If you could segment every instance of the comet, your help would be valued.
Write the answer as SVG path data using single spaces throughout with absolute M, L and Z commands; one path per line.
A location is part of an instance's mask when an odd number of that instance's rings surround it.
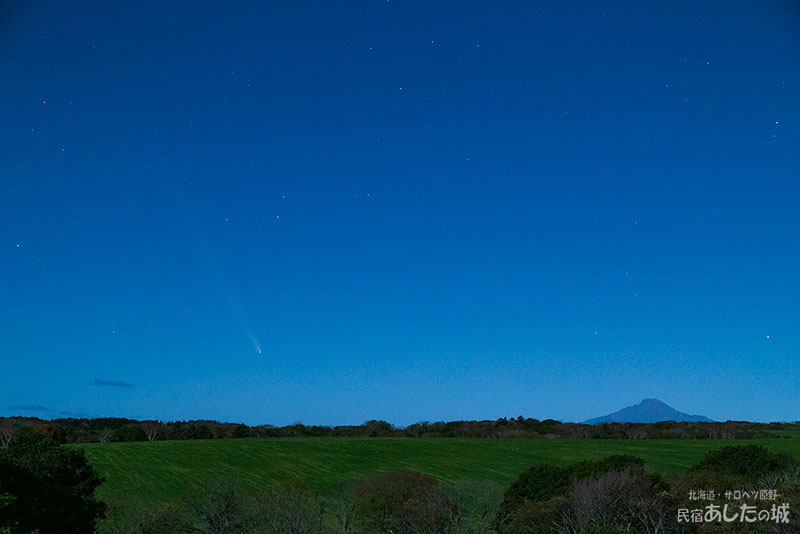
M 262 349 L 260 343 L 253 334 L 250 334 L 250 339 L 256 352 L 260 355 L 262 355 Z

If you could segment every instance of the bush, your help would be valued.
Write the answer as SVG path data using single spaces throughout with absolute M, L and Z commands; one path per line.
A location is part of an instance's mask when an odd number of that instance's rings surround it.
M 637 472 L 645 480 L 648 487 L 658 491 L 665 491 L 670 488 L 658 477 L 644 474 L 643 459 L 628 455 L 613 455 L 598 461 L 582 461 L 563 468 L 547 464 L 540 464 L 530 467 L 517 478 L 505 492 L 494 524 L 498 531 L 506 533 L 524 533 L 529 534 L 550 532 L 560 517 L 569 511 L 569 498 L 573 493 L 577 483 L 584 480 L 588 484 L 603 478 L 610 473 Z
M 507 522 L 520 506 L 526 501 L 543 502 L 560 495 L 564 495 L 567 491 L 572 478 L 572 474 L 570 468 L 563 468 L 547 464 L 538 464 L 527 469 L 514 481 L 506 491 L 500 506 L 498 521 L 499 525 Z
M 447 485 L 442 488 L 451 501 L 451 523 L 453 530 L 459 534 L 489 534 L 494 532 L 493 525 L 502 495 L 502 491 L 499 486 L 477 483 L 467 480 L 461 480 Z
M 653 532 L 664 533 L 674 531 L 677 525 L 668 503 L 653 484 L 653 478 L 649 476 L 640 468 L 633 467 L 620 470 L 610 470 L 596 477 L 575 481 L 570 492 L 569 507 L 561 513 L 560 522 L 561 528 L 568 531 L 586 533 L 590 532 L 605 533 Z
M 204 531 L 210 534 L 240 534 L 246 532 L 249 517 L 237 484 L 231 479 L 223 478 L 210 481 L 200 490 L 193 493 L 189 499 L 189 508 L 203 525 Z
M 582 461 L 565 468 L 555 466 L 547 464 L 540 464 L 530 467 L 517 478 L 506 491 L 498 513 L 496 524 L 498 528 L 509 522 L 522 505 L 527 502 L 542 503 L 557 497 L 565 497 L 574 481 L 590 478 L 596 478 L 607 472 L 618 472 L 631 468 L 643 469 L 644 461 L 631 455 L 613 455 L 598 461 Z M 525 513 L 529 517 L 537 515 L 529 505 Z
M 442 491 L 434 477 L 418 473 L 406 472 L 404 473 L 385 473 L 369 479 L 357 488 L 355 499 L 356 520 L 358 532 L 366 534 L 442 534 L 455 532 L 458 514 L 453 500 Z
M 537 501 L 527 500 L 517 507 L 514 512 L 501 527 L 502 534 L 550 534 L 553 530 L 555 523 L 565 514 L 569 506 L 568 498 L 564 496 L 557 496 L 544 501 Z
M 752 478 L 763 476 L 768 473 L 787 469 L 796 463 L 792 457 L 784 454 L 771 453 L 761 445 L 748 445 L 746 446 L 727 446 L 717 450 L 709 451 L 700 462 L 691 467 L 690 472 L 709 471 L 722 475 L 731 475 Z
M 256 517 L 259 524 L 266 527 L 268 532 L 276 534 L 314 534 L 322 532 L 322 521 L 324 510 L 323 502 L 318 495 L 299 483 L 275 485 L 259 498 L 256 505 Z
M 636 469 L 643 470 L 644 466 L 644 460 L 631 455 L 612 455 L 598 461 L 584 461 L 576 463 L 570 466 L 570 470 L 572 475 L 572 479 L 576 481 L 588 478 L 596 478 L 609 472 L 621 472 L 630 469 Z
M 196 532 L 187 516 L 186 512 L 181 506 L 171 503 L 164 503 L 142 511 L 134 530 L 135 534 L 188 534 Z

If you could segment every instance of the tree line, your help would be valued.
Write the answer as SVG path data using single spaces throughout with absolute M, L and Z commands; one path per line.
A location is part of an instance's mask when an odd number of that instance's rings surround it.
M 8 442 L 14 433 L 21 428 L 38 428 L 60 443 L 79 443 L 263 437 L 367 437 L 508 438 L 639 439 L 737 439 L 778 438 L 800 432 L 800 423 L 757 423 L 737 421 L 717 422 L 604 423 L 593 425 L 564 422 L 551 419 L 539 420 L 520 416 L 516 418 L 500 418 L 495 420 L 435 422 L 420 422 L 404 427 L 397 427 L 385 421 L 371 420 L 361 425 L 327 426 L 295 424 L 283 426 L 263 425 L 251 426 L 207 420 L 177 421 L 165 422 L 149 420 L 142 421 L 122 418 L 66 418 L 50 420 L 28 417 L 0 417 L 0 447 Z

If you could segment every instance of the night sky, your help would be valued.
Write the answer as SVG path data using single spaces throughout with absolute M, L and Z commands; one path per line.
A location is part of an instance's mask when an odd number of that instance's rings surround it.
M 488 419 L 517 416 L 582 421 L 655 396 L 679 410 L 719 419 L 800 420 L 800 11 L 793 2 L 447 2 L 386 0 L 353 2 L 67 2 L 55 1 L 4 2 L 0 12 L 0 415 L 127 417 L 168 420 L 200 418 L 257 424 L 356 424 L 375 418 L 403 426 L 421 420 Z

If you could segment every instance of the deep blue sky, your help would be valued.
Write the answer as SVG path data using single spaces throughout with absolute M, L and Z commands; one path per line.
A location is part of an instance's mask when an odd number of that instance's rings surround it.
M 655 396 L 680 410 L 719 419 L 798 420 L 800 415 L 800 12 L 791 2 L 450 2 L 362 1 L 358 2 L 4 2 L 0 26 L 0 413 L 54 417 L 70 414 L 165 419 L 209 418 L 250 423 L 349 424 L 377 417 L 399 425 L 425 420 L 518 416 L 582 421 Z

